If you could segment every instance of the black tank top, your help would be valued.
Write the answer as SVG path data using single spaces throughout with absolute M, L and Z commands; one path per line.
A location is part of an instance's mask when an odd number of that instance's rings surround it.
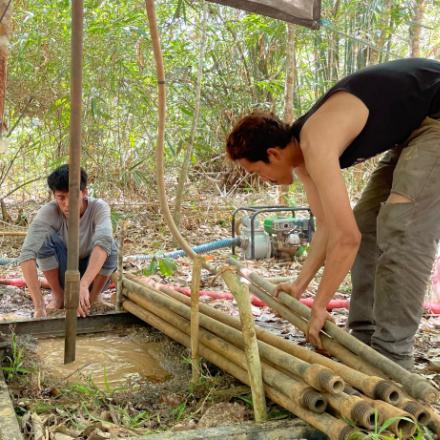
M 440 62 L 432 60 L 416 58 L 409 58 L 367 67 L 341 80 L 316 102 L 308 112 L 295 121 L 292 127 L 292 132 L 299 133 L 306 120 L 334 93 L 340 91 L 347 91 L 362 100 L 369 110 L 369 115 L 365 127 L 339 158 L 341 168 L 346 168 L 392 148 L 402 145 L 412 131 L 419 127 L 426 116 L 440 117 Z

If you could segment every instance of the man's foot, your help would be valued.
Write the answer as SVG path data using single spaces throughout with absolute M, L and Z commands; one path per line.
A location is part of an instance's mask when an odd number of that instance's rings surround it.
M 64 300 L 65 299 L 52 296 L 52 298 L 48 305 L 46 306 L 46 310 L 49 311 L 57 310 L 65 308 L 64 307 Z

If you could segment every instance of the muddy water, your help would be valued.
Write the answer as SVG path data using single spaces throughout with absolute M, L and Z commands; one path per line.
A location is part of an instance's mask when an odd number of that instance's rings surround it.
M 170 373 L 163 369 L 158 362 L 161 356 L 161 343 L 147 342 L 139 336 L 120 336 L 112 334 L 105 335 L 78 336 L 76 347 L 76 361 L 64 366 L 64 338 L 38 340 L 38 354 L 41 360 L 41 369 L 62 381 L 81 382 L 81 376 L 88 376 L 101 389 L 113 389 L 122 387 L 127 381 L 134 382 L 145 380 L 152 382 L 163 382 L 171 377 Z

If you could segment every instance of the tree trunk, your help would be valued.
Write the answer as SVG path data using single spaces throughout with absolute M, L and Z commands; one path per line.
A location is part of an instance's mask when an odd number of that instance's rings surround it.
M 183 196 L 183 192 L 190 165 L 192 152 L 198 124 L 200 110 L 201 92 L 203 76 L 203 70 L 207 41 L 207 28 L 208 10 L 207 3 L 204 1 L 201 21 L 202 31 L 200 45 L 200 49 L 199 62 L 196 83 L 195 99 L 193 119 L 191 129 L 189 143 L 186 150 L 185 155 L 180 174 L 176 193 L 176 197 L 174 209 L 174 221 L 178 227 L 180 223 L 181 213 L 181 207 Z
M 287 24 L 287 31 L 286 54 L 286 74 L 284 96 L 284 122 L 291 124 L 295 117 L 293 104 L 294 102 L 294 89 L 296 73 L 296 64 L 295 41 L 295 25 L 291 24 Z M 279 189 L 279 203 L 282 205 L 288 205 L 288 197 L 289 185 L 282 185 Z
M 421 26 L 424 17 L 425 7 L 425 0 L 415 0 L 414 3 L 413 16 L 413 20 L 410 26 L 410 57 L 420 57 L 420 44 L 422 27 Z
M 368 64 L 376 64 L 380 62 L 384 61 L 383 56 L 385 49 L 385 44 L 391 40 L 393 23 L 392 18 L 392 12 L 393 4 L 392 0 L 385 0 L 383 8 L 383 14 L 380 20 L 379 29 L 380 27 L 380 33 L 378 39 L 374 43 L 375 49 L 371 49 L 369 52 L 369 59 Z

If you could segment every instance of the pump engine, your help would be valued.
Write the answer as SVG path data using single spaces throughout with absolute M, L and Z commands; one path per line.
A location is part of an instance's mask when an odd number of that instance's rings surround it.
M 301 252 L 311 240 L 314 229 L 314 218 L 309 208 L 274 207 L 267 206 L 263 207 L 253 207 L 239 208 L 233 213 L 232 220 L 232 236 L 236 238 L 237 234 L 240 238 L 240 245 L 246 259 L 260 259 L 272 257 L 281 258 L 293 258 L 301 253 Z M 284 217 L 269 216 L 266 214 L 282 213 L 284 211 Z M 246 213 L 237 220 L 236 215 L 240 212 Z M 259 218 L 257 218 L 263 214 L 265 214 L 263 221 Z M 234 245 L 231 252 L 235 253 L 235 247 Z M 290 210 L 290 215 L 285 215 Z

